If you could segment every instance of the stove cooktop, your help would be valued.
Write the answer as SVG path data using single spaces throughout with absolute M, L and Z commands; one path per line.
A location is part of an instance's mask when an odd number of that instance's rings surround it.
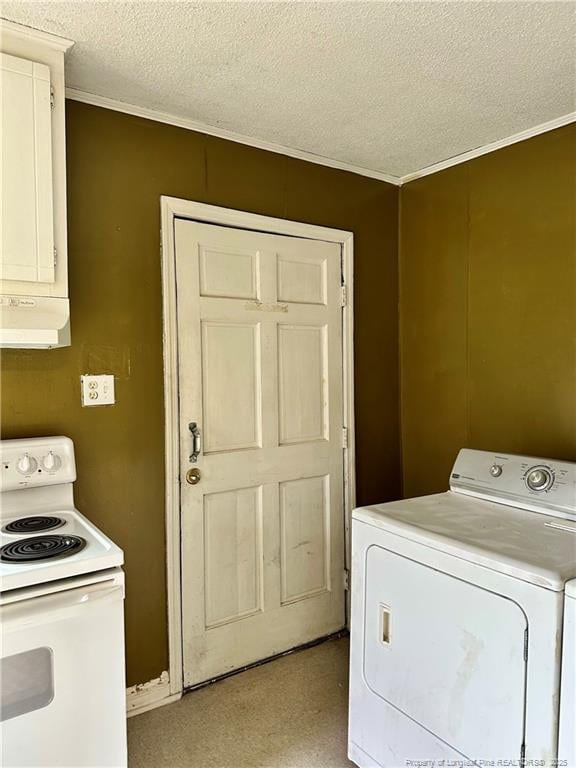
M 89 521 L 74 508 L 59 508 L 39 511 L 35 514 L 25 512 L 3 519 L 0 528 L 0 587 L 2 592 L 119 566 L 123 563 L 123 552 Z
M 52 582 L 70 579 L 120 567 L 123 563 L 123 551 L 75 508 L 73 486 L 76 479 L 76 470 L 73 442 L 64 436 L 48 437 L 0 441 L 0 600 L 12 600 L 18 590 L 33 587 L 34 594 L 49 593 L 54 586 Z
M 54 529 L 64 525 L 65 521 L 63 518 L 49 515 L 38 515 L 34 516 L 29 516 L 15 519 L 5 525 L 2 529 L 2 533 L 17 534 L 34 534 L 45 531 Z
M 66 557 L 78 552 L 86 546 L 86 540 L 80 536 L 52 535 L 40 535 L 26 538 L 7 543 L 0 548 L 0 561 L 8 563 L 16 563 L 35 562 Z

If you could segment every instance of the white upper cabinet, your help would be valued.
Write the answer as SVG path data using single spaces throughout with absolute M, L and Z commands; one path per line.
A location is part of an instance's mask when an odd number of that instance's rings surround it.
M 0 346 L 25 347 L 63 346 L 70 343 L 67 256 L 65 120 L 64 56 L 73 42 L 0 19 L 1 192 L 0 235 Z
M 1 255 L 0 276 L 2 280 L 27 281 L 53 283 L 55 279 L 55 263 L 53 221 L 51 100 L 50 71 L 48 66 L 2 53 L 0 82 L 2 105 L 1 117 L 2 161 Z

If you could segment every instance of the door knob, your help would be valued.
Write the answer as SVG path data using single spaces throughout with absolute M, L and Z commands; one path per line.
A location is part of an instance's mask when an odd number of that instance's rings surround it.
M 199 484 L 201 477 L 201 472 L 196 468 L 192 468 L 187 471 L 186 476 L 186 480 L 189 484 L 194 485 Z

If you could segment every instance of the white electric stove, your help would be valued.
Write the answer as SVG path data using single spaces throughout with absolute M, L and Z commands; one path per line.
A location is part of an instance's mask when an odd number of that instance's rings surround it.
M 576 762 L 576 631 L 576 463 L 462 449 L 452 470 L 449 492 L 357 509 L 352 514 L 352 589 L 349 757 L 361 768 L 409 766 L 574 766 Z
M 127 765 L 126 744 L 123 604 L 124 596 L 123 552 L 74 507 L 73 489 L 76 473 L 73 443 L 66 436 L 0 441 L 0 610 L 2 646 L 0 663 L 1 693 L 1 765 L 16 768 L 25 766 L 60 767 L 108 766 L 122 768 Z

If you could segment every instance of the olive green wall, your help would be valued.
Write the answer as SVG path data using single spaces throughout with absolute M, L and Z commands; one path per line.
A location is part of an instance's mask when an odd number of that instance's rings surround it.
M 164 508 L 164 452 L 159 197 L 164 194 L 299 221 L 352 230 L 355 235 L 355 349 L 358 500 L 362 504 L 401 496 L 398 370 L 398 188 L 377 181 L 95 107 L 69 102 L 67 106 L 70 289 L 72 313 L 72 347 L 55 350 L 11 350 L 2 352 L 2 437 L 66 434 L 75 440 L 79 475 L 75 494 L 80 508 L 126 550 L 127 593 L 126 610 L 128 684 L 148 681 L 167 668 Z M 401 409 L 404 495 L 443 491 L 457 450 L 465 446 L 576 459 L 576 126 L 569 126 L 405 185 L 400 192 Z M 86 372 L 110 372 L 116 376 L 117 404 L 110 408 L 80 408 L 79 376 Z
M 75 493 L 80 509 L 125 549 L 127 586 L 126 615 L 128 684 L 151 680 L 167 668 L 164 506 L 164 452 L 160 246 L 160 195 L 169 195 L 283 218 L 350 230 L 355 233 L 355 339 L 358 500 L 364 502 L 398 498 L 400 491 L 397 294 L 397 188 L 375 180 L 270 153 L 177 128 L 73 102 L 67 102 L 69 247 L 72 347 L 53 350 L 5 351 L 2 356 L 2 425 L 4 438 L 65 433 L 75 441 L 79 477 Z M 116 376 L 117 405 L 109 408 L 80 408 L 79 374 L 109 372 Z
M 450 468 L 460 446 L 576 460 L 576 125 L 571 125 L 402 186 L 400 197 L 401 405 L 404 488 L 406 497 L 446 490 Z

